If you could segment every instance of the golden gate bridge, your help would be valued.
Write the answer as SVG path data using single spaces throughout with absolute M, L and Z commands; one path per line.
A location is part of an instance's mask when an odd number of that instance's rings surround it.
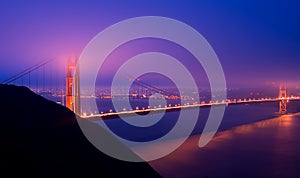
M 115 117 L 121 115 L 130 115 L 133 113 L 147 113 L 152 111 L 156 112 L 165 111 L 170 111 L 198 107 L 209 107 L 221 105 L 248 104 L 246 103 L 279 102 L 279 114 L 287 114 L 287 105 L 290 100 L 300 100 L 300 96 L 287 96 L 287 89 L 286 85 L 280 85 L 278 97 L 245 98 L 241 99 L 229 99 L 221 101 L 211 101 L 207 102 L 203 101 L 190 103 L 188 102 L 182 105 L 178 103 L 173 105 L 169 104 L 164 106 L 159 105 L 151 107 L 137 107 L 133 109 L 131 108 L 125 108 L 121 111 L 113 111 L 111 108 L 108 112 L 94 113 L 89 114 L 81 110 L 79 85 L 80 87 L 80 76 L 78 71 L 75 75 L 76 61 L 74 60 L 68 60 L 65 78 L 61 80 L 59 86 L 53 86 L 54 81 L 52 76 L 50 79 L 50 83 L 46 89 L 46 71 L 48 71 L 52 74 L 51 70 L 47 69 L 47 65 L 48 65 L 55 60 L 52 59 L 46 60 L 34 65 L 3 81 L 2 84 L 12 84 L 26 86 L 36 93 L 42 95 L 47 92 L 52 96 L 60 99 L 60 101 L 55 101 L 65 106 L 80 116 L 84 118 L 90 119 L 110 117 Z M 149 93 L 158 93 L 162 95 L 166 98 L 180 99 L 181 98 L 178 94 L 146 83 L 135 79 L 134 83 L 143 89 L 136 90 L 132 96 L 142 96 L 145 98 L 149 97 Z M 148 94 L 143 91 L 150 91 Z M 55 91 L 52 91 L 54 87 Z

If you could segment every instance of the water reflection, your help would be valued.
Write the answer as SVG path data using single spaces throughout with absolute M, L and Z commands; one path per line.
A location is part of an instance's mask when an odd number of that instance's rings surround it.
M 172 154 L 163 159 L 151 162 L 150 163 L 155 169 L 165 177 L 217 177 L 300 177 L 300 139 L 299 135 L 300 125 L 300 114 L 285 115 L 251 124 L 236 127 L 232 129 L 218 133 L 214 139 L 205 147 L 201 149 L 195 144 L 199 138 L 199 135 L 192 136 L 185 144 Z

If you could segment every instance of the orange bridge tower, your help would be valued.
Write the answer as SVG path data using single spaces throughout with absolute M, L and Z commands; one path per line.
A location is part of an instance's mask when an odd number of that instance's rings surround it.
M 280 85 L 279 94 L 279 100 L 280 98 L 279 107 L 279 113 L 282 114 L 286 114 L 287 112 L 287 89 L 286 85 Z
M 78 71 L 77 69 L 76 71 L 76 66 L 77 60 L 68 60 L 67 66 L 66 83 L 66 107 L 73 111 L 75 113 L 79 115 L 81 115 L 80 98 L 80 92 L 79 88 L 80 84 L 79 71 L 79 67 L 77 66 Z

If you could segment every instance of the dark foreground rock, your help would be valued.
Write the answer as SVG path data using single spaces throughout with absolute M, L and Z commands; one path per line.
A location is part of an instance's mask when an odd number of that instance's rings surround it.
M 74 113 L 62 106 L 53 102 L 47 100 L 35 94 L 25 87 L 18 87 L 10 85 L 0 85 L 0 116 L 1 120 L 0 125 L 0 177 L 82 177 L 86 178 L 91 177 L 160 177 L 156 171 L 145 162 L 138 163 L 134 163 L 117 160 L 106 155 L 95 148 L 84 136 L 77 123 Z

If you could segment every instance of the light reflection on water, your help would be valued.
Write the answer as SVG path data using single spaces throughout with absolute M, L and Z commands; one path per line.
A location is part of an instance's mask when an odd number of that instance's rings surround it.
M 237 127 L 218 133 L 206 147 L 201 149 L 194 143 L 198 140 L 199 135 L 195 135 L 189 138 L 184 145 L 170 155 L 164 158 L 150 163 L 159 173 L 165 177 L 205 177 L 203 176 L 212 177 L 300 177 L 300 139 L 299 135 L 300 125 L 300 113 L 281 116 L 275 118 Z

